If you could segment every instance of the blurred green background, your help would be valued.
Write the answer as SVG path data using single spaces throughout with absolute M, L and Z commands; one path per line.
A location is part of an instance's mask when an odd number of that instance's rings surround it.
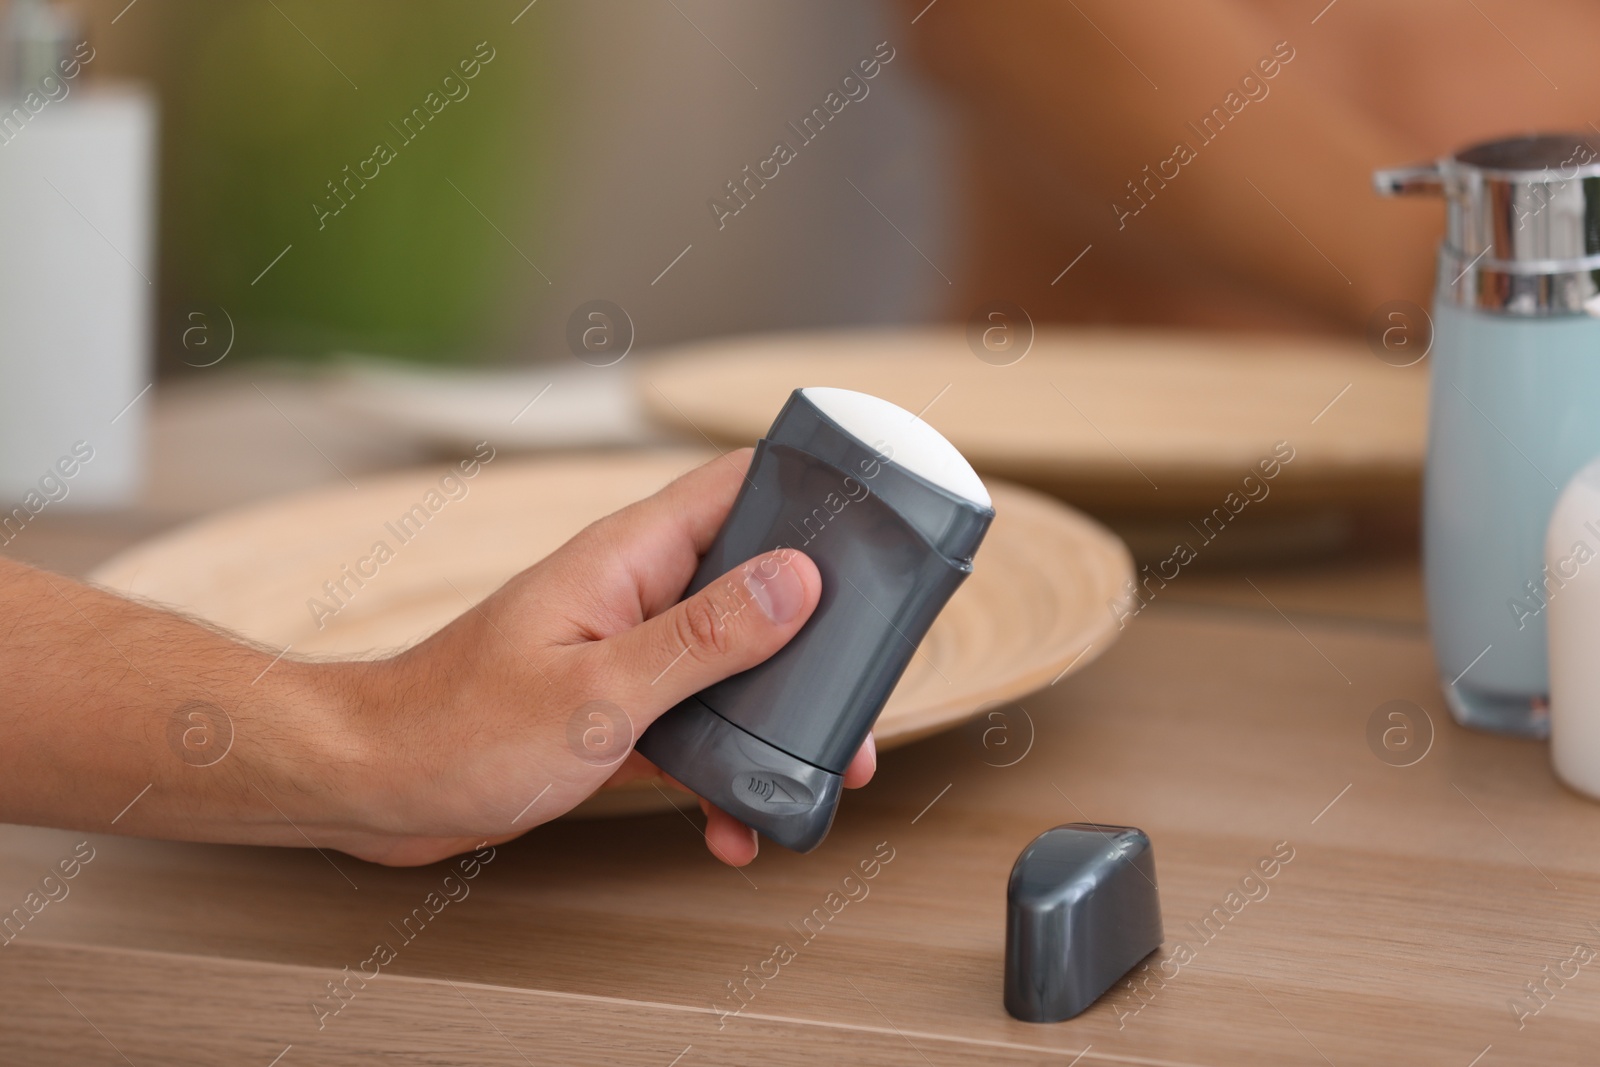
M 530 267 L 547 205 L 556 93 L 543 76 L 551 18 L 512 20 L 527 1 L 438 3 L 421 0 L 137 0 L 95 1 L 83 7 L 100 64 L 96 74 L 136 78 L 153 86 L 161 100 L 159 359 L 163 371 L 181 368 L 180 338 L 188 312 L 221 306 L 237 326 L 235 356 L 269 355 L 323 359 L 346 348 L 435 362 L 497 357 L 546 282 Z M 482 42 L 493 57 L 409 144 L 392 128 L 443 84 Z M 381 140 L 394 147 L 397 155 L 320 231 L 314 203 L 332 204 L 327 184 L 369 157 Z

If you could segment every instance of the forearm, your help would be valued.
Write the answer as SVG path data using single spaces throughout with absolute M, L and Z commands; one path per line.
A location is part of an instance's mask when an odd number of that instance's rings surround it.
M 0 558 L 0 600 L 7 608 L 0 625 L 0 821 L 197 840 L 303 845 L 323 827 L 343 823 L 352 791 L 345 788 L 363 762 L 350 711 L 361 695 L 364 669 L 360 664 L 309 664 L 253 647 L 190 620 Z

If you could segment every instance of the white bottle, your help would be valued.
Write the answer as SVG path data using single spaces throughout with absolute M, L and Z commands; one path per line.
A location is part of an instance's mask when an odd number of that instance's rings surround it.
M 155 109 L 149 96 L 135 89 L 102 91 L 86 86 L 95 71 L 95 50 L 63 10 L 39 0 L 12 0 L 10 18 L 0 23 L 0 544 L 9 544 L 39 511 L 128 504 L 139 490 L 144 461 L 144 426 L 150 403 L 150 320 L 155 274 L 152 251 Z
M 1551 756 L 1556 775 L 1571 788 L 1600 800 L 1600 458 L 1583 467 L 1564 488 L 1552 512 L 1546 535 L 1544 572 L 1535 582 L 1538 592 L 1510 606 L 1520 618 L 1541 608 L 1547 615 L 1549 649 Z

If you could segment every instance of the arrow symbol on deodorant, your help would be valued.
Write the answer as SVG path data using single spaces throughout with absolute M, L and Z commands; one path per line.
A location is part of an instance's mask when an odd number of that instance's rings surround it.
M 788 803 L 797 803 L 796 798 L 787 791 L 777 780 L 773 778 L 770 782 L 773 791 L 766 799 L 766 803 L 771 804 L 787 802 Z

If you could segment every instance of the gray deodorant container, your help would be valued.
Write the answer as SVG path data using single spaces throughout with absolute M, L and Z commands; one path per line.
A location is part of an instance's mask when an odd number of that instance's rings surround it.
M 822 579 L 821 602 L 797 635 L 768 661 L 699 692 L 659 717 L 639 738 L 637 750 L 681 783 L 762 834 L 790 849 L 806 853 L 821 843 L 831 825 L 847 768 L 937 614 L 971 570 L 972 558 L 995 515 L 986 489 L 952 445 L 912 413 L 874 397 L 837 388 L 796 389 L 759 445 L 729 517 L 703 559 L 684 595 L 692 595 L 754 556 L 783 547 L 803 552 L 816 564 Z

